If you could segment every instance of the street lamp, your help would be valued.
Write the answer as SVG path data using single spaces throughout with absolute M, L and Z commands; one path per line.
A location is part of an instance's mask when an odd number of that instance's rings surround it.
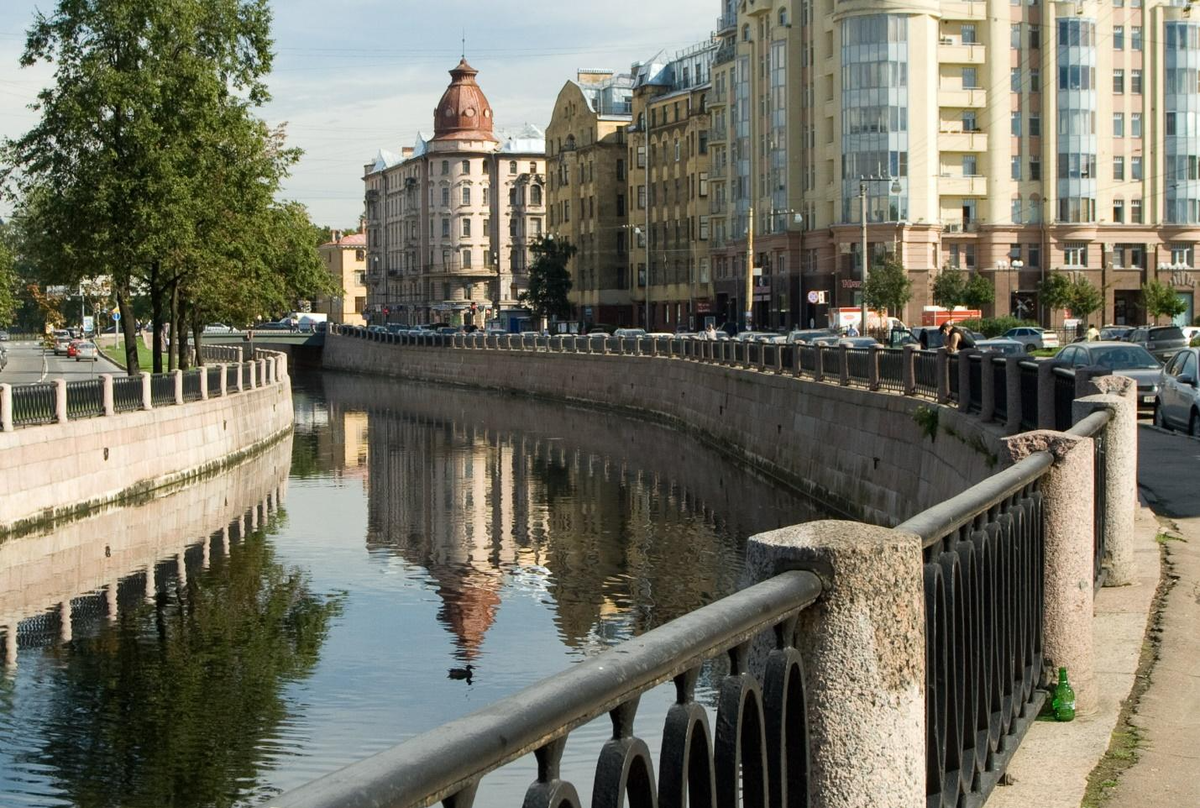
M 869 267 L 867 224 L 867 188 L 869 183 L 876 182 L 891 182 L 889 190 L 893 194 L 900 194 L 903 190 L 898 178 L 887 176 L 860 176 L 860 209 L 862 252 L 862 281 L 863 285 L 861 298 L 860 315 L 860 331 L 864 336 L 867 332 L 867 324 L 868 306 L 866 298 L 866 292 Z
M 1014 292 L 1012 288 L 1011 271 L 1015 269 L 1018 271 L 1018 286 L 1020 281 L 1019 276 L 1019 272 L 1024 266 L 1024 262 L 1018 258 L 1010 262 L 1002 259 L 996 262 L 996 267 L 997 271 L 1006 271 L 1009 276 L 1009 281 L 1010 315 L 1014 307 L 1012 303 Z

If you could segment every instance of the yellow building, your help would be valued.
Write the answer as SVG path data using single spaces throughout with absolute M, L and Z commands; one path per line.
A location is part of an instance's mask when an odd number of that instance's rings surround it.
M 693 331 L 703 327 L 707 318 L 715 318 L 710 262 L 709 155 L 710 119 L 707 100 L 711 91 L 710 68 L 719 43 L 713 39 L 684 50 L 669 58 L 660 57 L 634 65 L 633 119 L 628 154 L 634 169 L 629 175 L 628 198 L 634 201 L 628 223 L 633 242 L 630 254 L 631 277 L 637 280 L 632 295 L 636 309 L 634 321 L 649 331 Z
M 374 323 L 484 325 L 489 318 L 508 329 L 525 314 L 518 299 L 527 286 L 531 242 L 545 231 L 544 134 L 533 126 L 508 134 L 494 130 L 493 110 L 475 79 L 478 72 L 463 60 L 450 72 L 452 80 L 435 109 L 433 137 L 419 136 L 416 145 L 397 154 L 381 150 L 375 161 L 364 167 L 368 241 L 368 319 Z
M 959 269 L 991 276 L 997 293 L 994 314 L 1018 314 L 1054 325 L 1064 316 L 1039 304 L 1037 286 L 1052 271 L 1084 276 L 1105 293 L 1104 321 L 1143 322 L 1139 286 L 1153 277 L 1173 286 L 1194 317 L 1195 246 L 1200 240 L 1200 136 L 1195 129 L 1200 100 L 1200 23 L 1182 6 L 1150 0 L 1021 3 L 918 0 L 881 7 L 870 0 L 802 0 L 779 2 L 725 0 L 721 3 L 710 109 L 712 117 L 712 254 L 719 309 L 729 320 L 742 320 L 748 262 L 763 269 L 754 283 L 754 323 L 773 327 L 825 322 L 831 306 L 855 306 L 862 280 L 862 209 L 866 209 L 868 250 L 875 261 L 884 252 L 897 254 L 914 282 L 914 297 L 903 317 L 918 321 L 936 272 Z M 752 218 L 754 245 L 746 240 Z
M 366 237 L 362 234 L 343 236 L 334 230 L 332 240 L 320 246 L 318 251 L 322 264 L 342 290 L 342 294 L 327 298 L 319 298 L 314 305 L 314 311 L 327 314 L 330 322 L 352 325 L 365 325 L 363 313 L 367 305 L 366 270 Z
M 586 326 L 597 324 L 624 326 L 634 323 L 628 269 L 627 192 L 627 157 L 625 151 L 625 133 L 630 121 L 631 76 L 607 70 L 578 70 L 576 79 L 565 83 L 558 96 L 546 135 L 549 231 L 557 237 L 568 239 L 579 250 L 569 264 L 572 280 L 571 302 L 575 310 L 575 318 Z

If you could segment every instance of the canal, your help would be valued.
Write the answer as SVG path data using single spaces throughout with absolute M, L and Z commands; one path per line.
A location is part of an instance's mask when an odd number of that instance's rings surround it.
M 0 627 L 6 655 L 0 677 L 0 806 L 218 806 L 262 804 L 274 795 L 486 705 L 572 663 L 736 590 L 746 535 L 819 517 L 813 505 L 666 427 L 591 409 L 495 394 L 355 376 L 298 375 L 294 436 L 235 469 L 141 503 L 0 544 Z M 563 767 L 588 802 L 593 757 L 611 730 L 606 719 L 575 731 Z M 485 778 L 478 805 L 518 804 L 535 771 L 531 759 Z M 644 697 L 636 728 L 648 740 L 659 736 L 671 688 Z

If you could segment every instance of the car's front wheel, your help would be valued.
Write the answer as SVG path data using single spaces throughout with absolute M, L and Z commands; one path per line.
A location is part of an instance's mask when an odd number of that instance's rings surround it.
M 1038 349 L 1040 347 L 1035 343 L 1030 342 L 1027 346 L 1027 351 L 1032 352 Z
M 1195 438 L 1200 438 L 1200 412 L 1194 410 L 1191 415 L 1189 425 L 1189 435 Z
M 1153 413 L 1153 422 L 1156 427 L 1166 430 L 1169 430 L 1163 411 L 1161 400 L 1156 400 Z

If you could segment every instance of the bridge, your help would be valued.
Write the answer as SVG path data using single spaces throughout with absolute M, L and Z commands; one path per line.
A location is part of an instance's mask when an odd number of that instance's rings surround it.
M 252 343 L 256 347 L 296 346 L 313 347 L 322 347 L 325 342 L 325 332 L 310 331 L 306 332 L 294 332 L 270 329 L 272 330 L 257 330 L 250 332 L 205 333 L 202 338 L 203 345 L 236 347 L 234 346 L 248 346 Z

